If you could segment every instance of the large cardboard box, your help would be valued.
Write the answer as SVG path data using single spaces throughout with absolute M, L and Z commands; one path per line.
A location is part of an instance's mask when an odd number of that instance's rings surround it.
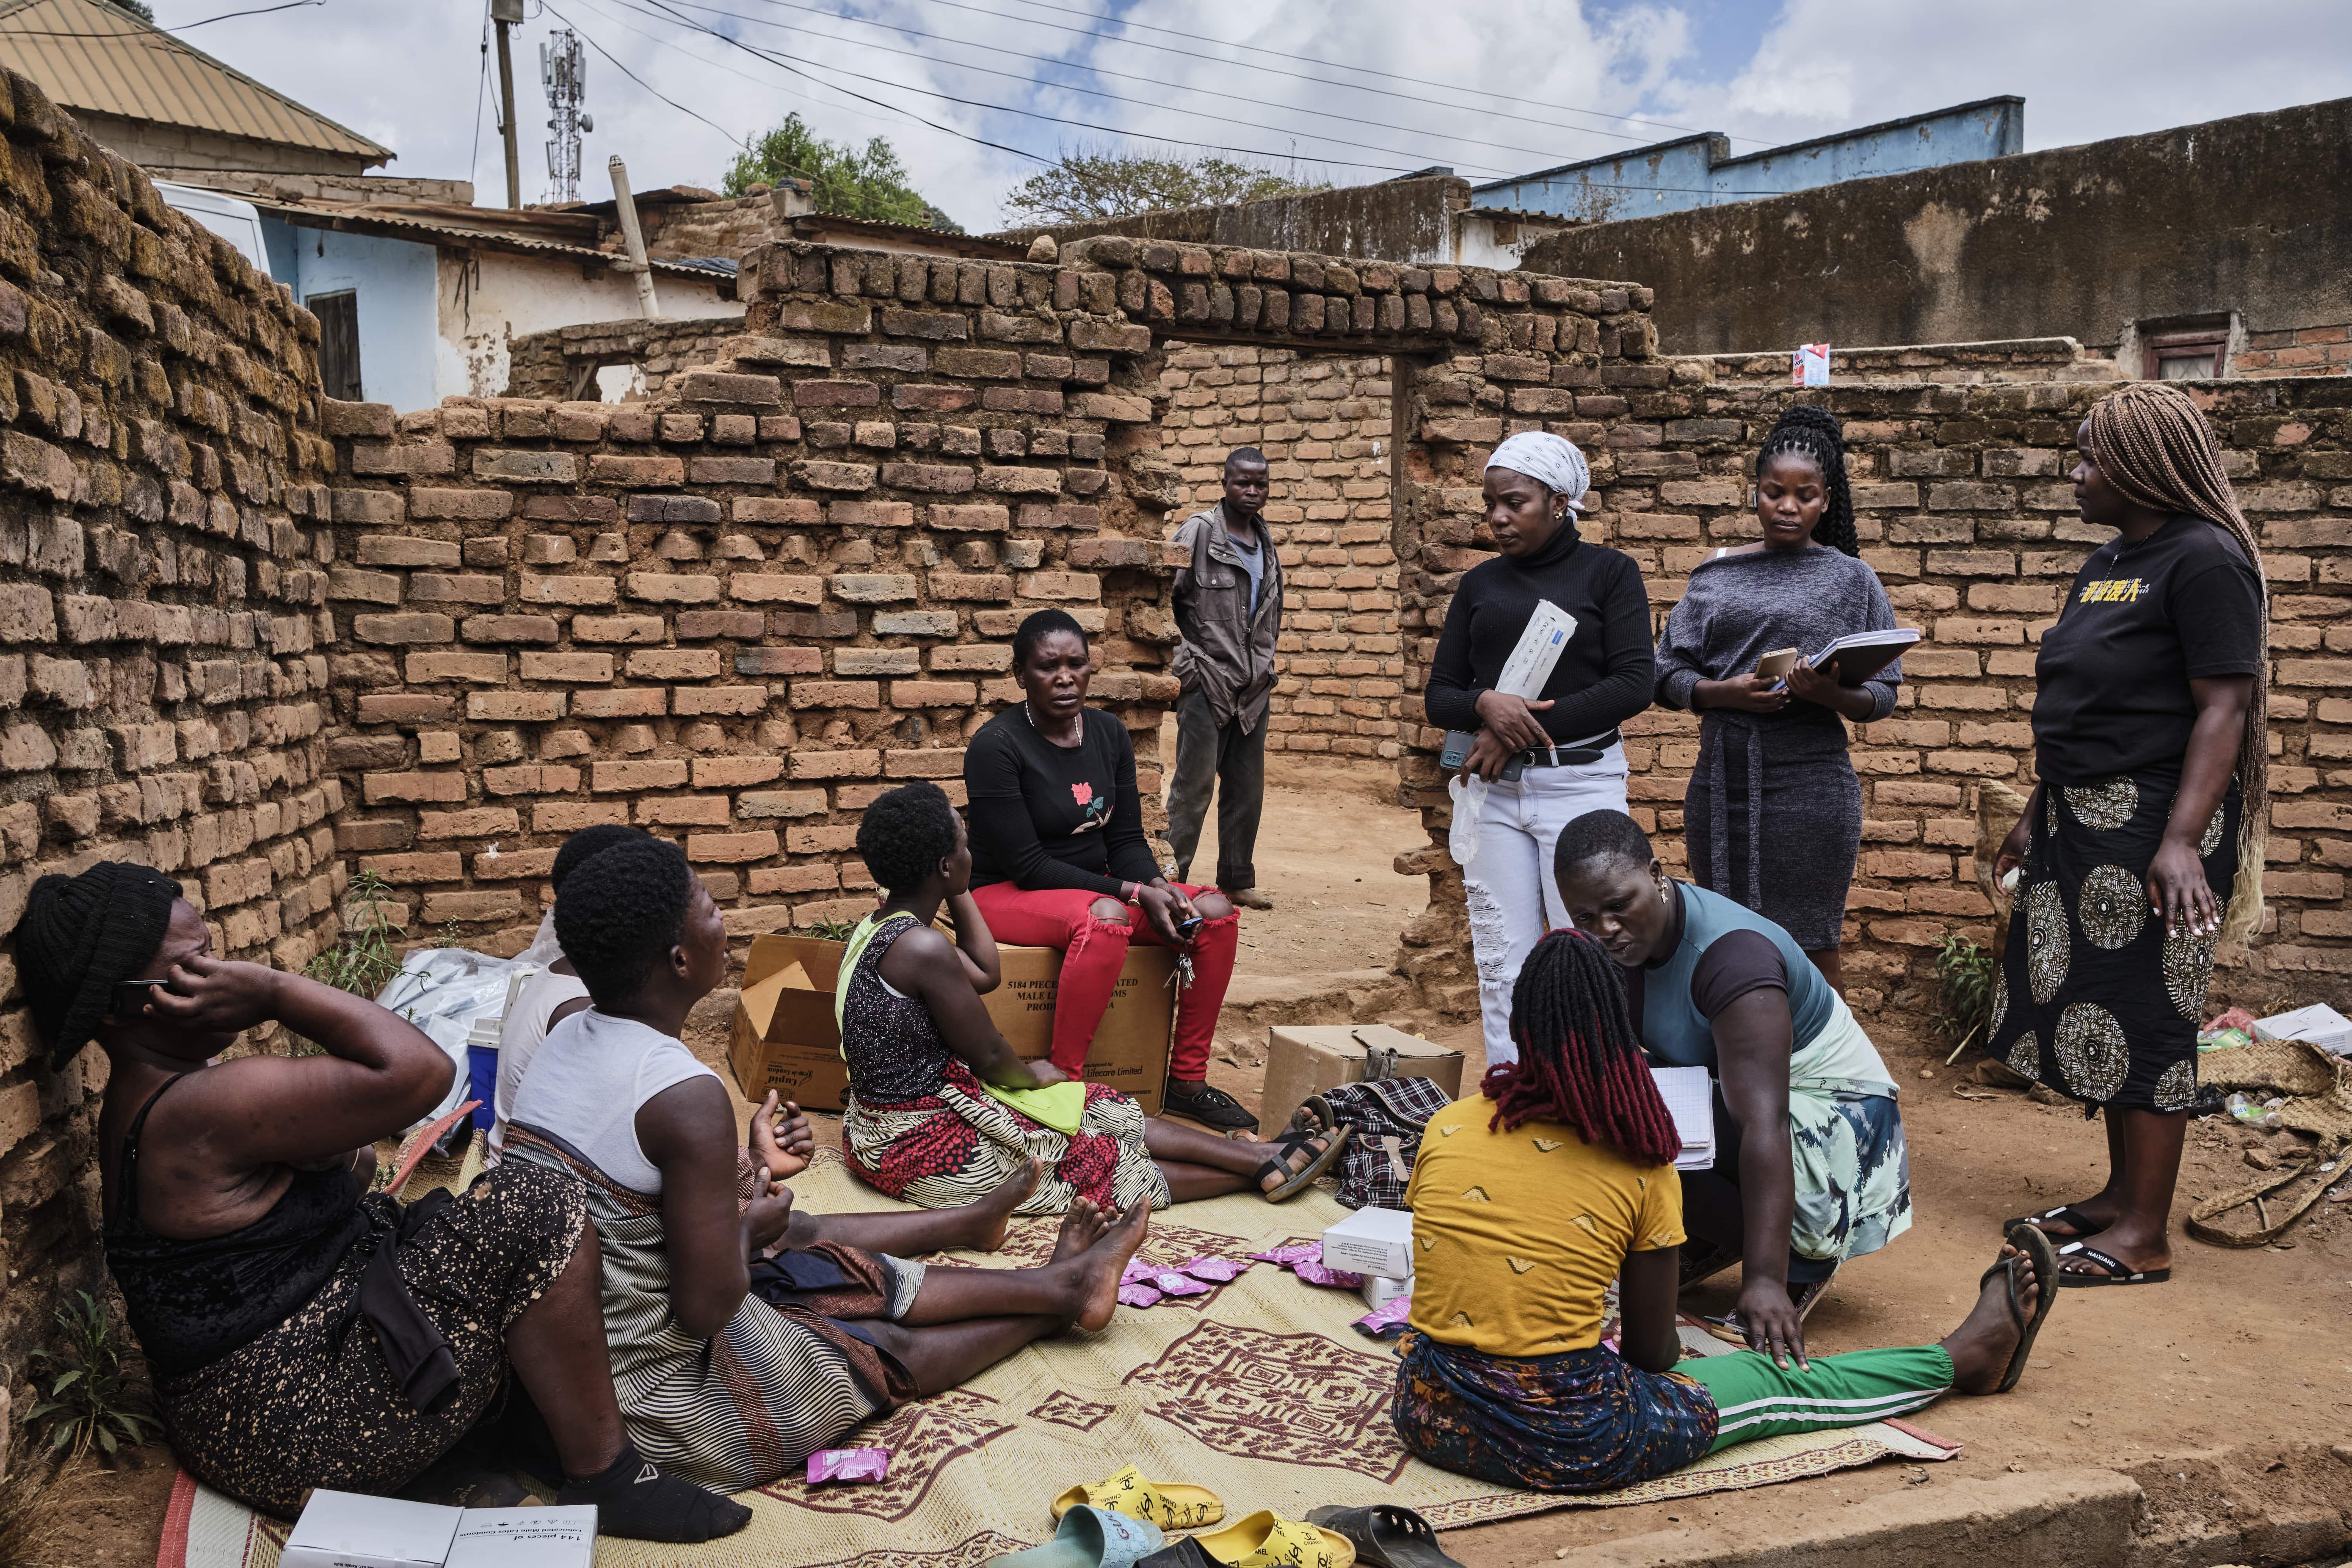
M 1260 1116 L 1261 1136 L 1270 1136 L 1283 1129 L 1304 1100 L 1327 1089 L 1362 1080 L 1370 1049 L 1397 1052 L 1396 1077 L 1429 1077 L 1454 1099 L 1462 1095 L 1463 1054 L 1383 1025 L 1271 1026 Z
M 743 1095 L 757 1100 L 771 1089 L 807 1109 L 839 1110 L 845 1100 L 846 1079 L 834 1013 L 834 990 L 845 943 L 806 937 L 771 934 L 756 938 L 747 958 L 743 987 L 734 1023 L 729 1058 Z M 1089 1050 L 1084 1077 L 1132 1097 L 1151 1115 L 1160 1111 L 1172 1033 L 1175 955 L 1168 950 L 1139 943 L 1130 947 L 1113 996 Z M 999 945 L 1003 984 L 982 1001 L 999 1030 L 1023 1059 L 1038 1060 L 1049 1055 L 1061 954 L 1056 949 Z

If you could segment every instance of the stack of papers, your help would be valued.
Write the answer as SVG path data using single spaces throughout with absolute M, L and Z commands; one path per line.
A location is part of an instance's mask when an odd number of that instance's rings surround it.
M 1710 1074 L 1704 1067 L 1652 1068 L 1652 1071 L 1662 1098 L 1673 1118 L 1683 1146 L 1674 1163 L 1678 1170 L 1702 1171 L 1711 1169 L 1715 1162 L 1715 1130 Z
M 2352 1056 L 2352 1021 L 2325 1004 L 2315 1004 L 2294 1011 L 2256 1020 L 2252 1029 L 2256 1038 L 2267 1040 L 2297 1040 L 2307 1042 L 2337 1056 Z

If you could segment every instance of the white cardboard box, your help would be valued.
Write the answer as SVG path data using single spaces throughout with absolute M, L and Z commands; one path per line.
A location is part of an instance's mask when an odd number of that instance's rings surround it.
M 279 1556 L 281 1568 L 444 1568 L 464 1510 L 455 1508 L 323 1489 L 313 1491 Z
M 592 1568 L 595 1551 L 597 1511 L 593 1506 L 573 1506 L 464 1510 L 445 1568 Z
M 2294 1011 L 2256 1020 L 2253 1032 L 2258 1038 L 2268 1040 L 2304 1040 L 2338 1056 L 2352 1054 L 2352 1022 L 2326 1004 L 2314 1004 Z
M 1398 1279 L 1408 1278 L 1413 1271 L 1412 1249 L 1412 1216 L 1410 1211 L 1366 1206 L 1327 1229 L 1322 1237 L 1322 1263 L 1328 1268 Z

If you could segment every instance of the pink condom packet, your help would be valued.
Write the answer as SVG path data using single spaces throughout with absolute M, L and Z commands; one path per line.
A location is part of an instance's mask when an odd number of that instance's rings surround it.
M 1180 1271 L 1196 1279 L 1218 1283 L 1229 1282 L 1249 1269 L 1250 1262 L 1213 1256 L 1199 1256 L 1180 1266 Z
M 821 1451 L 810 1455 L 807 1461 L 807 1482 L 812 1485 L 833 1481 L 879 1481 L 886 1479 L 893 1450 L 878 1447 L 862 1447 Z
M 1162 1300 L 1162 1293 L 1148 1283 L 1129 1283 L 1120 1285 L 1117 1294 L 1118 1301 L 1122 1304 L 1137 1308 L 1149 1308 Z
M 1131 1258 L 1124 1268 L 1120 1282 L 1122 1286 L 1149 1282 L 1161 1270 L 1158 1268 L 1149 1264 L 1139 1258 Z
M 1371 1337 L 1380 1338 L 1385 1331 L 1407 1322 L 1411 1309 L 1410 1292 L 1397 1295 L 1385 1304 L 1354 1321 L 1352 1326 Z
M 1319 1243 L 1307 1243 L 1287 1247 L 1278 1247 L 1248 1255 L 1252 1259 L 1272 1263 L 1287 1268 L 1303 1261 L 1319 1263 L 1321 1249 Z
M 1363 1282 L 1363 1275 L 1328 1268 L 1317 1261 L 1301 1260 L 1294 1266 L 1294 1271 L 1300 1279 L 1310 1284 L 1345 1289 L 1360 1289 Z
M 1149 1282 L 1164 1295 L 1177 1297 L 1190 1297 L 1209 1293 L 1213 1287 L 1185 1273 L 1172 1269 L 1156 1273 Z

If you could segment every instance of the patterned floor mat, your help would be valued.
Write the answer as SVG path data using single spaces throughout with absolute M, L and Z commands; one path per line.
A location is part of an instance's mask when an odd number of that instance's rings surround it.
M 847 1440 L 895 1451 L 886 1482 L 811 1488 L 793 1478 L 741 1496 L 756 1509 L 752 1526 L 727 1541 L 690 1549 L 607 1540 L 598 1546 L 598 1568 L 969 1568 L 1049 1536 L 1051 1497 L 1133 1461 L 1150 1478 L 1205 1485 L 1224 1500 L 1230 1518 L 1266 1507 L 1293 1519 L 1321 1504 L 1396 1503 L 1419 1510 L 1441 1531 L 1569 1506 L 1614 1506 L 1772 1484 L 1899 1456 L 1917 1461 L 1949 1458 L 1955 1447 L 1900 1423 L 1747 1445 L 1636 1488 L 1575 1500 L 1499 1489 L 1425 1466 L 1402 1451 L 1387 1416 L 1395 1356 L 1349 1326 L 1365 1309 L 1354 1292 L 1314 1288 L 1263 1263 L 1210 1294 L 1121 1312 L 1105 1333 L 1041 1342 L 954 1391 L 902 1409 Z M 1142 1257 L 1171 1267 L 1204 1253 L 1233 1257 L 1315 1237 L 1346 1212 L 1318 1189 L 1279 1207 L 1245 1194 L 1186 1205 L 1155 1215 Z M 157 1568 L 276 1568 L 286 1531 L 181 1475 Z M 895 1206 L 856 1182 L 830 1150 L 793 1184 L 803 1203 L 825 1213 Z M 1055 1221 L 1018 1220 L 1003 1252 L 937 1260 L 1006 1268 L 1042 1262 L 1051 1250 Z M 1726 1349 L 1691 1334 L 1695 1348 Z

